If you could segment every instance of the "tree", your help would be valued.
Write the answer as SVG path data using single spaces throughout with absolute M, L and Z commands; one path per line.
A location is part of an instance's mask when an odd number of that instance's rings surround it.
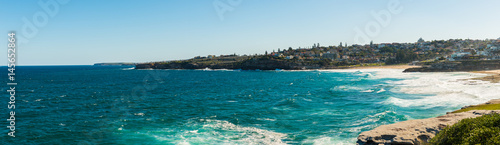
M 390 47 L 384 46 L 386 47 L 382 47 L 379 52 L 382 53 L 396 53 L 396 49 L 392 47 Z
M 280 48 L 278 48 L 278 52 L 280 52 Z
M 265 55 L 268 55 L 268 53 L 269 52 L 265 51 Z
M 292 51 L 293 50 L 291 46 L 290 48 L 289 46 L 288 51 Z
M 341 41 L 339 47 L 342 47 L 343 46 L 342 43 Z

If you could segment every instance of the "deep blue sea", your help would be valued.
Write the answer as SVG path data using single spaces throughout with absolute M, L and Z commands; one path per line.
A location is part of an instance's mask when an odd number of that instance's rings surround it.
M 135 70 L 130 67 L 94 66 L 21 66 L 16 68 L 17 87 L 16 108 L 16 138 L 7 136 L 8 100 L 7 85 L 1 87 L 2 94 L 0 112 L 2 117 L 1 144 L 197 144 L 355 144 L 358 134 L 378 126 L 413 119 L 435 117 L 469 104 L 482 103 L 496 97 L 495 92 L 487 93 L 500 87 L 496 84 L 464 80 L 482 74 L 456 73 L 401 73 L 402 70 L 342 70 L 320 71 L 243 71 L 221 70 Z M 0 67 L 5 70 L 0 75 L 4 77 L 2 84 L 7 84 L 7 67 Z

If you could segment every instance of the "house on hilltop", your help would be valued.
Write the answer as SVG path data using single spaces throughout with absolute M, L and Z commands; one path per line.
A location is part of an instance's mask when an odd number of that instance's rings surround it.
M 424 43 L 425 41 L 420 37 L 417 42 L 418 43 Z

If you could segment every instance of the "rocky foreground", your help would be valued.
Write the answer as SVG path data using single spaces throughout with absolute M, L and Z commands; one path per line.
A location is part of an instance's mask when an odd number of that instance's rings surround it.
M 376 128 L 370 131 L 362 132 L 358 137 L 357 145 L 361 145 L 381 145 L 379 144 L 388 145 L 418 145 L 427 143 L 441 130 L 445 127 L 456 123 L 463 119 L 469 118 L 473 118 L 481 116 L 487 114 L 496 113 L 500 113 L 500 110 L 472 110 L 467 112 L 455 113 L 449 113 L 445 115 L 433 118 L 404 121 L 388 125 L 383 125 Z M 500 104 L 500 99 L 495 99 L 497 100 L 492 100 L 484 104 Z

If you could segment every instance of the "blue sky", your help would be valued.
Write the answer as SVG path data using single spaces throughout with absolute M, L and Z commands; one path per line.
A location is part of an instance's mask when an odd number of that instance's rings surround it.
M 71 0 L 65 3 L 54 0 L 28 0 L 24 1 L 2 0 L 0 12 L 0 32 L 4 33 L 5 41 L 0 42 L 7 49 L 7 32 L 16 30 L 18 38 L 23 37 L 29 41 L 18 42 L 18 65 L 87 65 L 100 62 L 140 62 L 185 59 L 200 55 L 241 54 L 252 54 L 292 47 L 310 47 L 314 43 L 319 43 L 323 46 L 334 45 L 344 42 L 349 44 L 367 42 L 358 38 L 360 32 L 376 43 L 395 42 L 414 42 L 421 37 L 427 40 L 459 38 L 468 39 L 495 39 L 500 37 L 499 0 L 478 0 L 474 1 L 458 0 L 423 1 L 401 0 L 345 0 L 341 1 L 327 0 L 161 0 L 140 1 L 136 0 Z M 58 11 L 50 14 L 39 3 L 57 3 Z M 34 33 L 25 29 L 26 22 L 22 19 L 31 22 L 38 31 Z M 398 13 L 391 12 L 390 4 L 395 4 Z M 0 59 L 7 60 L 5 54 Z M 52 5 L 49 10 L 55 10 Z M 390 20 L 384 14 L 389 14 Z M 378 17 L 384 21 L 377 21 Z M 34 15 L 37 19 L 33 20 Z

